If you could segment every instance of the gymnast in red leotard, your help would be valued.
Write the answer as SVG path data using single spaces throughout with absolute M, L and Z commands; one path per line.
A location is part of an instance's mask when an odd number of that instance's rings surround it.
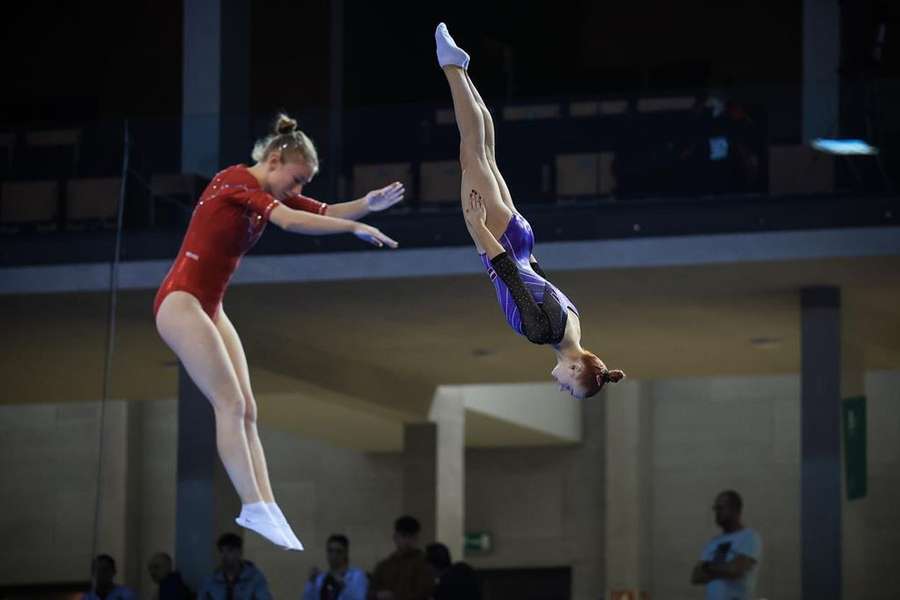
M 154 305 L 154 315 L 169 292 L 178 290 L 185 291 L 196 297 L 209 317 L 215 320 L 226 288 L 242 257 L 260 238 L 270 217 L 270 213 L 280 203 L 271 194 L 263 190 L 256 178 L 245 165 L 237 165 L 225 169 L 217 174 L 203 193 L 195 208 L 191 221 L 176 259 L 158 291 Z M 281 203 L 290 208 L 320 215 L 326 214 L 327 205 L 296 193 L 283 198 Z
M 302 189 L 318 171 L 318 157 L 313 143 L 289 117 L 280 114 L 273 133 L 257 143 L 253 151 L 254 166 L 237 165 L 224 169 L 213 178 L 197 203 L 179 253 L 157 293 L 153 308 L 158 333 L 180 360 L 189 375 L 214 407 L 218 453 L 243 504 L 237 523 L 288 549 L 303 550 L 301 545 L 274 499 L 256 423 L 257 408 L 250 384 L 247 362 L 239 336 L 222 308 L 222 300 L 229 281 L 244 254 L 257 242 L 269 221 L 289 232 L 311 235 L 350 233 L 376 246 L 398 247 L 396 242 L 377 229 L 356 221 L 370 212 L 384 210 L 402 200 L 405 188 L 398 181 L 374 191 L 355 201 L 328 205 L 301 195 Z

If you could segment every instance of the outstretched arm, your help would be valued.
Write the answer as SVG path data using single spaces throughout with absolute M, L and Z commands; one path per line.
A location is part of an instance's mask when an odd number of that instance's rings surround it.
M 370 191 L 364 196 L 356 200 L 328 205 L 324 214 L 327 216 L 352 220 L 358 220 L 373 212 L 383 211 L 404 199 L 405 189 L 402 183 L 395 182 L 383 188 Z
M 396 248 L 398 243 L 374 227 L 354 221 L 315 214 L 304 211 L 293 210 L 279 203 L 271 211 L 269 219 L 274 224 L 288 232 L 309 235 L 325 235 L 343 233 L 352 233 L 361 239 L 379 247 L 386 245 L 392 248 Z

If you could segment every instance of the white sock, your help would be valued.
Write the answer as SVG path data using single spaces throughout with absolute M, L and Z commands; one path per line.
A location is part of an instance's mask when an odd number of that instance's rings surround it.
M 439 65 L 442 67 L 449 65 L 454 65 L 466 69 L 469 63 L 470 57 L 465 51 L 458 47 L 453 39 L 450 35 L 445 24 L 442 21 L 437 27 L 435 32 L 436 48 Z
M 264 504 L 268 510 L 279 523 L 287 523 L 286 519 L 280 508 L 275 502 L 269 502 Z
M 283 533 L 292 544 L 294 550 L 303 550 L 303 545 L 290 526 L 286 518 L 280 508 L 274 501 L 270 503 L 266 503 L 266 507 L 270 513 L 281 526 Z
M 265 502 L 258 502 L 242 505 L 242 509 L 239 518 L 243 519 L 258 520 L 269 520 L 272 515 L 271 515 Z
M 263 501 L 254 503 L 244 504 L 240 514 L 235 520 L 238 525 L 254 531 L 278 546 L 288 549 L 294 549 L 294 544 L 283 529 L 283 527 L 270 512 Z

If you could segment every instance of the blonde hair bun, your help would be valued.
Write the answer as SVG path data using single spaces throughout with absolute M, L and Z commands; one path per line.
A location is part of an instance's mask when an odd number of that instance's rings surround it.
M 281 135 L 292 133 L 297 129 L 298 124 L 296 120 L 283 113 L 278 115 L 274 128 L 274 133 Z

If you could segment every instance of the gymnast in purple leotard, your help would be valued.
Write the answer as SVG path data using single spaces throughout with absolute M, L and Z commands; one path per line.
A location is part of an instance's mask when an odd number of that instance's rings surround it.
M 495 161 L 493 121 L 490 114 L 468 74 L 469 55 L 455 44 L 445 25 L 440 23 L 435 33 L 438 61 L 450 85 L 455 117 L 460 133 L 460 161 L 462 169 L 461 199 L 467 227 L 495 288 L 497 299 L 511 328 L 535 344 L 551 345 L 558 361 L 551 373 L 563 388 L 579 399 L 595 395 L 606 383 L 620 381 L 626 375 L 620 370 L 611 370 L 594 354 L 582 348 L 579 313 L 570 299 L 547 279 L 533 255 L 534 235 L 529 223 L 515 208 L 508 189 Z

